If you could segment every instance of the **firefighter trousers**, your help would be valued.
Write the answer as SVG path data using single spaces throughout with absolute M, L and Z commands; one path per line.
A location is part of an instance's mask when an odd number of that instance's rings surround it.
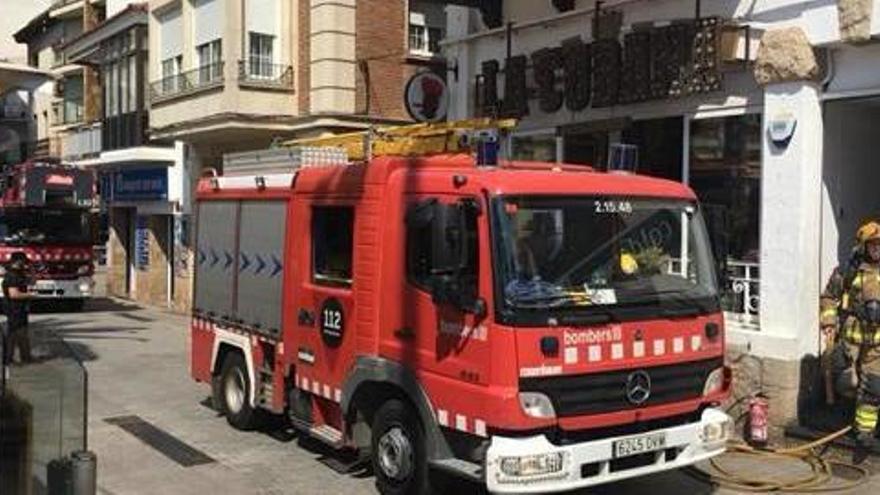
M 878 411 L 880 411 L 880 346 L 876 345 L 863 344 L 861 345 L 851 345 L 851 355 L 857 356 L 854 363 L 858 384 L 856 396 L 856 406 L 853 427 L 859 433 L 873 433 L 877 427 L 878 419 Z

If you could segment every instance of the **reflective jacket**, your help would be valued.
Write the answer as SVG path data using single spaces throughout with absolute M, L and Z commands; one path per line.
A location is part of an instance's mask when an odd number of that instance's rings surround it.
M 837 268 L 832 274 L 820 299 L 820 321 L 822 326 L 833 326 L 838 329 L 838 336 L 843 338 L 846 342 L 854 344 L 868 343 L 874 345 L 880 345 L 880 328 L 863 320 L 862 316 L 865 303 L 872 300 L 880 300 L 880 264 L 861 262 L 851 268 Z

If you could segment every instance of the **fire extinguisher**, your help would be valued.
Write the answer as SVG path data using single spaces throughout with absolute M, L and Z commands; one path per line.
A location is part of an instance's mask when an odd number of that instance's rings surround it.
M 751 445 L 755 447 L 765 447 L 769 439 L 769 402 L 767 396 L 762 393 L 758 393 L 749 400 L 748 407 L 748 421 L 749 425 L 748 432 L 749 436 L 748 440 Z

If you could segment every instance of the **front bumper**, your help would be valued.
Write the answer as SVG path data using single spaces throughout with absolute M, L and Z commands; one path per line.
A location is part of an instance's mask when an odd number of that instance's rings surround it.
M 92 296 L 94 292 L 94 280 L 90 277 L 79 277 L 81 278 L 70 280 L 38 280 L 28 288 L 30 296 L 39 299 L 77 299 L 88 298 Z
M 632 435 L 604 439 L 563 446 L 554 445 L 543 435 L 525 438 L 513 438 L 493 436 L 486 457 L 486 482 L 491 493 L 539 493 L 563 491 L 592 486 L 687 466 L 723 453 L 732 424 L 730 417 L 718 409 L 706 409 L 698 422 Z M 561 454 L 563 465 L 560 471 L 550 474 L 515 477 L 505 474 L 501 469 L 502 458 L 545 454 Z M 622 439 L 639 437 L 663 432 L 667 440 L 663 449 L 642 455 L 641 459 L 647 462 L 627 463 L 627 456 L 615 461 L 613 453 L 614 442 Z M 707 442 L 702 438 L 707 427 L 720 427 L 725 433 L 719 439 Z M 674 451 L 674 456 L 667 454 Z

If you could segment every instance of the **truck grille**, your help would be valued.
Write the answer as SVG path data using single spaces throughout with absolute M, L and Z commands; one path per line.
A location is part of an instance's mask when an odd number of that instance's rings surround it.
M 723 358 L 719 357 L 713 359 L 670 365 L 587 374 L 553 377 L 525 378 L 520 380 L 520 390 L 524 392 L 539 392 L 548 396 L 553 403 L 557 416 L 563 417 L 570 416 L 614 412 L 681 401 L 700 397 L 708 374 L 713 370 L 723 365 Z M 628 401 L 626 395 L 626 384 L 630 375 L 637 370 L 645 371 L 651 378 L 651 392 L 649 398 L 641 404 L 635 405 Z

